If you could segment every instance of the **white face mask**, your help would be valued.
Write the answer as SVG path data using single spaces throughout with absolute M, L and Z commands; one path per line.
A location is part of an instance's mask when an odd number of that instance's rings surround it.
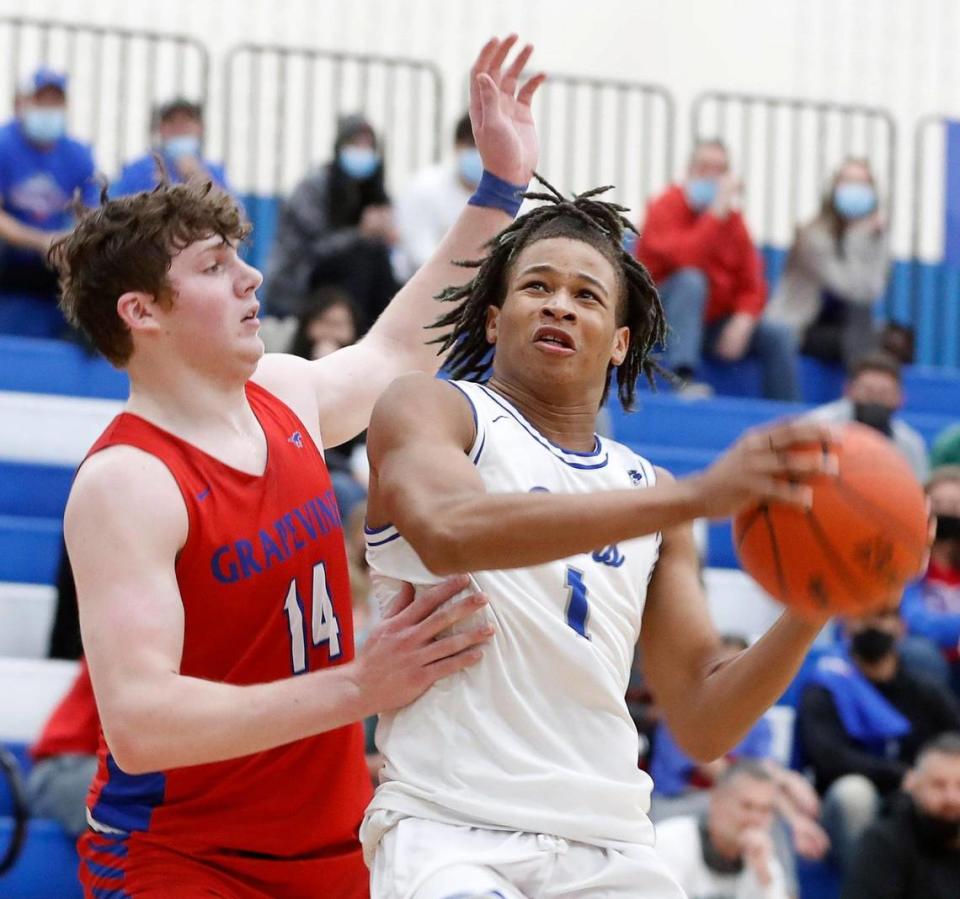
M 62 137 L 66 129 L 66 113 L 64 107 L 57 107 L 27 106 L 23 113 L 22 121 L 23 129 L 29 139 L 37 143 L 44 144 L 52 143 Z

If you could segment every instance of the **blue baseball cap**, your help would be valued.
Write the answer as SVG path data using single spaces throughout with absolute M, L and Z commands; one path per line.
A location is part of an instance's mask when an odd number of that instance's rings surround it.
M 40 67 L 28 78 L 25 87 L 25 92 L 35 93 L 43 89 L 53 87 L 65 94 L 67 87 L 67 78 L 66 74 L 46 67 Z

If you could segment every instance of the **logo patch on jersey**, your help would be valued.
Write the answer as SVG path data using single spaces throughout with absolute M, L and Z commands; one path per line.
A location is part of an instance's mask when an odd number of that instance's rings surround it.
M 617 544 L 613 544 L 596 551 L 592 554 L 592 558 L 595 562 L 615 568 L 621 567 L 625 561 L 625 557 L 619 550 Z
M 630 476 L 631 482 L 634 486 L 638 485 L 643 482 L 644 476 L 642 472 L 637 470 L 628 470 L 628 475 Z
M 197 494 L 196 495 L 197 501 L 201 502 L 207 498 L 210 494 L 211 490 L 208 485 L 204 490 Z
M 299 449 L 302 449 L 304 444 L 302 435 L 299 430 L 294 432 L 288 438 L 288 442 L 292 444 Z

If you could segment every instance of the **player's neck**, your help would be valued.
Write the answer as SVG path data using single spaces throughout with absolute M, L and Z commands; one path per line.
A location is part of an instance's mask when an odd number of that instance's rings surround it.
M 246 397 L 244 383 L 236 381 L 218 381 L 202 377 L 191 371 L 188 378 L 182 370 L 151 370 L 148 377 L 132 365 L 129 371 L 131 390 L 126 409 L 168 430 L 186 437 L 196 431 L 208 433 L 212 430 L 239 433 L 258 428 Z
M 595 447 L 595 432 L 598 404 L 596 399 L 591 397 L 585 403 L 582 395 L 575 401 L 566 401 L 559 391 L 554 391 L 548 396 L 538 395 L 524 386 L 495 374 L 490 379 L 487 386 L 505 398 L 520 411 L 529 422 L 544 436 L 555 444 L 565 449 L 581 452 L 591 452 Z

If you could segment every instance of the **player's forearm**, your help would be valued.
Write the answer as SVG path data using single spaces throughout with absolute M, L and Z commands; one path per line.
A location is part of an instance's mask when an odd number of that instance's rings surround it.
M 139 687 L 129 683 L 113 695 L 109 692 L 100 701 L 106 741 L 119 766 L 128 773 L 134 774 L 214 762 L 249 755 L 347 725 L 371 713 L 370 701 L 357 686 L 351 664 L 264 684 L 241 686 L 219 683 L 171 673 Z
M 468 571 L 527 567 L 594 550 L 618 542 L 648 535 L 698 517 L 703 512 L 696 491 L 682 480 L 643 489 L 577 494 L 471 494 L 461 498 L 437 499 L 425 504 L 413 489 L 407 501 L 401 496 L 396 505 L 395 523 L 430 570 L 439 575 Z
M 368 337 L 389 344 L 384 361 L 390 360 L 395 377 L 407 371 L 437 372 L 440 364 L 436 346 L 426 342 L 443 332 L 426 330 L 447 308 L 435 299 L 444 288 L 465 283 L 472 277 L 476 270 L 455 265 L 456 261 L 480 259 L 485 252 L 484 244 L 510 223 L 511 217 L 499 209 L 467 205 L 431 257 L 413 276 L 399 292 L 374 325 Z
M 786 611 L 771 628 L 751 647 L 706 672 L 699 689 L 689 695 L 681 721 L 671 718 L 671 725 L 686 751 L 698 759 L 713 759 L 725 754 L 742 740 L 753 725 L 782 695 L 797 673 L 822 625 L 806 621 Z

